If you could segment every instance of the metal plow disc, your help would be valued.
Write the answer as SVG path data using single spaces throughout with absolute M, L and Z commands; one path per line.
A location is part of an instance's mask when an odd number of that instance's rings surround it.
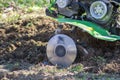
M 77 54 L 77 50 L 76 46 L 74 42 L 71 38 L 66 35 L 62 34 L 60 34 L 53 36 L 49 41 L 47 47 L 47 56 L 49 60 L 52 64 L 64 67 L 68 67 L 69 66 L 73 63 L 75 59 Z

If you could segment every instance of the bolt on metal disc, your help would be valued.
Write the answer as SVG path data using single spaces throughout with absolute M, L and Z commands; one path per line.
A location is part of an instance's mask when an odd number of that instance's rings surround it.
M 59 34 L 54 36 L 49 40 L 47 47 L 47 56 L 49 60 L 52 64 L 64 67 L 68 67 L 69 66 L 73 63 L 76 58 L 77 53 L 77 49 L 75 44 L 73 40 L 69 37 L 66 35 L 63 34 Z

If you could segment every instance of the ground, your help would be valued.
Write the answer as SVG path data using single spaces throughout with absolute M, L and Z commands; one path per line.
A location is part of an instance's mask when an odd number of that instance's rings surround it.
M 14 17 L 12 20 L 9 14 L 11 13 L 10 9 L 6 11 L 4 15 L 1 14 L 3 18 L 1 18 L 0 27 L 0 79 L 3 80 L 54 80 L 103 80 L 120 80 L 120 47 L 119 42 L 107 42 L 95 39 L 88 34 L 81 30 L 77 29 L 75 29 L 77 30 L 72 32 L 70 31 L 71 27 L 70 25 L 64 24 L 64 27 L 62 33 L 68 35 L 73 38 L 76 42 L 78 47 L 78 54 L 77 58 L 73 64 L 70 67 L 66 68 L 60 68 L 51 64 L 47 58 L 46 53 L 46 47 L 47 43 L 49 40 L 54 34 L 54 32 L 56 28 L 59 23 L 54 20 L 50 18 L 45 16 L 45 15 L 43 11 L 45 10 L 39 10 L 37 13 L 31 12 L 29 14 L 23 13 L 20 12 L 22 11 L 18 11 L 22 14 L 15 16 L 11 16 Z M 85 43 L 85 46 L 90 54 L 87 55 L 82 53 L 79 48 L 79 43 L 80 45 L 82 41 L 86 41 L 87 43 L 87 47 Z M 81 37 L 86 36 L 85 39 Z M 10 19 L 8 18 L 6 17 L 10 17 Z

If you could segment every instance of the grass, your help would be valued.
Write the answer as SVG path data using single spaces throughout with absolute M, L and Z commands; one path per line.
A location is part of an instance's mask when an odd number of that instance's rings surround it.
M 33 13 L 35 13 L 35 16 L 37 12 L 37 14 L 42 13 L 44 12 L 44 11 L 40 9 L 46 8 L 46 7 L 48 4 L 47 0 L 0 0 L 0 23 L 7 23 L 7 24 L 11 23 L 15 23 L 16 22 L 24 16 L 25 17 L 26 16 L 25 20 L 26 19 L 29 18 L 33 15 L 34 14 L 31 14 L 31 16 L 29 15 L 28 17 L 27 14 Z M 27 26 L 31 26 L 31 23 L 27 25 Z
M 10 12 L 10 16 L 9 14 L 1 14 L 0 17 L 0 21 L 3 21 L 9 23 L 13 23 L 19 19 L 20 15 L 16 12 Z M 9 15 L 9 16 L 8 17 L 8 15 Z
M 46 0 L 0 0 L 0 8 L 3 8 L 11 6 L 16 6 L 25 7 L 25 6 L 29 7 L 34 6 L 45 7 L 48 3 L 48 1 Z
M 28 10 L 26 11 L 30 12 L 39 8 L 46 8 L 44 7 L 48 6 L 49 2 L 46 0 L 0 0 L 0 13 L 3 13 L 5 9 L 12 7 L 12 8 L 19 9 Z

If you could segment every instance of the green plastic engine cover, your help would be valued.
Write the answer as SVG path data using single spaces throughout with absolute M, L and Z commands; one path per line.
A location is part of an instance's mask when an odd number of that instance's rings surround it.
M 96 24 L 88 21 L 78 20 L 71 19 L 62 17 L 57 17 L 59 18 L 53 18 L 59 22 L 64 23 L 65 23 L 76 26 L 81 29 L 82 29 L 87 32 L 94 37 L 101 40 L 110 41 L 116 41 L 120 40 L 120 36 L 110 34 L 107 30 Z M 55 2 L 57 0 L 51 0 L 51 3 L 48 9 L 51 11 L 52 11 L 53 7 L 52 6 Z

